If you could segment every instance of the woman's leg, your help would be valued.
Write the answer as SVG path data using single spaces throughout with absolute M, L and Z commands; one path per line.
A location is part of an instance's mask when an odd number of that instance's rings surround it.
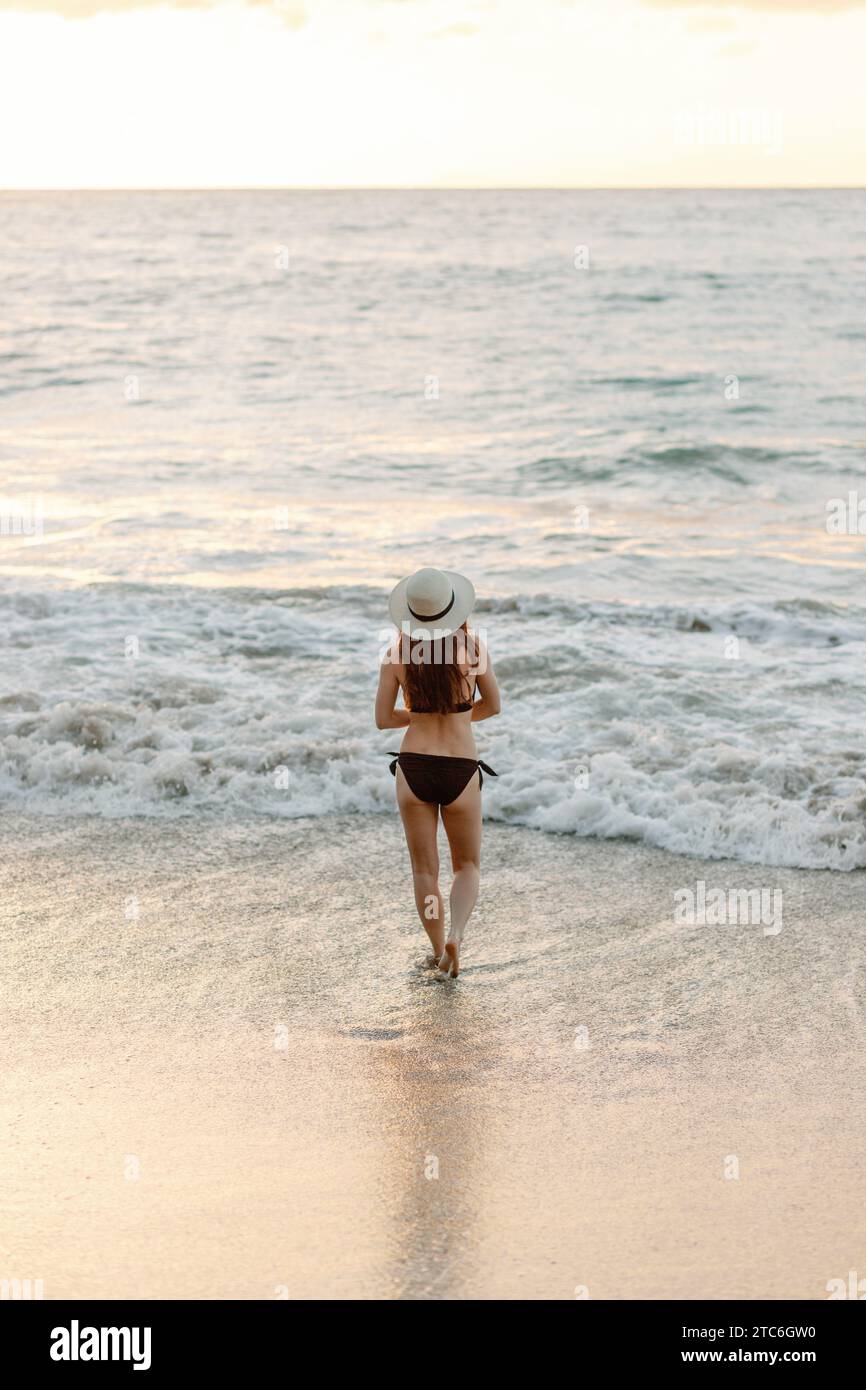
M 482 824 L 480 778 L 474 774 L 468 785 L 454 802 L 441 808 L 443 822 L 449 842 L 454 874 L 450 898 L 450 927 L 442 967 L 455 977 L 459 971 L 459 950 L 466 924 L 476 902 L 479 888 L 481 835 Z
M 411 860 L 415 901 L 420 920 L 431 942 L 434 959 L 438 960 L 443 953 L 445 941 L 443 904 L 439 887 L 439 860 L 437 840 L 438 818 L 438 806 L 418 799 L 408 786 L 399 764 L 396 770 L 397 799 Z

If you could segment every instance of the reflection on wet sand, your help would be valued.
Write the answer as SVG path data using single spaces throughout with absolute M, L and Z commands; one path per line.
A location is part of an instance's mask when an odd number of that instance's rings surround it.
M 381 1106 L 381 1184 L 390 1191 L 385 1276 L 390 1297 L 413 1300 L 461 1298 L 474 1280 L 479 1220 L 484 1204 L 486 1148 L 497 1140 L 498 1110 L 484 1094 L 483 1074 L 499 1072 L 502 1051 L 485 1026 L 485 1005 L 458 984 L 437 981 L 426 971 L 409 984 L 412 995 L 423 995 L 409 1035 L 400 1040 L 370 1040 L 364 1050 L 362 1066 L 368 1091 Z

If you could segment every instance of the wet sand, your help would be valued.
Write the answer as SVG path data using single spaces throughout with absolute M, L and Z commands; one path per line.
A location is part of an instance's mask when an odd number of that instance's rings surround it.
M 825 1299 L 828 1280 L 866 1269 L 866 1234 L 862 1198 L 863 1102 L 866 1061 L 862 1007 L 864 877 L 689 860 L 623 842 L 592 842 L 487 824 L 480 908 L 467 936 L 461 980 L 442 984 L 422 967 L 425 940 L 413 917 L 401 828 L 390 816 L 248 824 L 5 818 L 2 868 L 4 1043 L 2 1151 L 6 1216 L 0 1241 L 0 1277 L 43 1279 L 45 1297 L 472 1299 L 778 1298 Z M 783 929 L 767 936 L 760 925 L 685 926 L 674 923 L 673 893 L 700 880 L 713 887 L 781 889 Z

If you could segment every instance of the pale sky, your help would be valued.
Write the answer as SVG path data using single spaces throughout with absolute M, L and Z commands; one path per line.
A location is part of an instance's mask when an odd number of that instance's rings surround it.
M 0 188 L 312 186 L 808 186 L 866 184 L 866 0 L 721 0 L 705 5 L 673 0 L 208 0 L 0 0 Z

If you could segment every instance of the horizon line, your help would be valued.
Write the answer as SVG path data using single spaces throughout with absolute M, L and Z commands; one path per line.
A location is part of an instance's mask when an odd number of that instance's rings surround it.
M 0 187 L 0 194 L 121 193 L 234 193 L 309 192 L 313 193 L 414 192 L 466 192 L 470 193 L 573 192 L 781 192 L 866 191 L 866 183 L 856 184 L 724 184 L 714 185 L 640 184 L 579 185 L 539 184 L 492 185 L 450 184 L 405 185 L 401 184 L 337 185 L 230 184 L 226 185 L 120 185 L 33 187 Z

